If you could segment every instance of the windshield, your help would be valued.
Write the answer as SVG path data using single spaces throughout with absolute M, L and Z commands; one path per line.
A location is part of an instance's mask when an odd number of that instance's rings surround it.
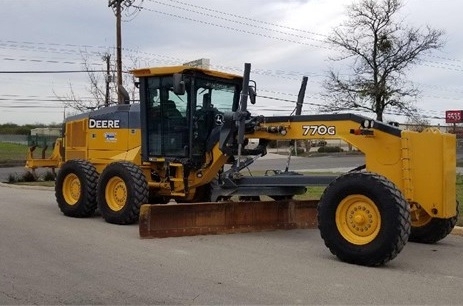
M 235 109 L 237 104 L 236 102 L 238 98 L 235 94 L 236 94 L 236 84 L 229 84 L 221 82 L 215 80 L 213 81 L 201 79 L 196 80 L 196 96 L 197 106 L 208 107 L 212 107 L 216 108 L 220 113 L 229 112 Z M 211 103 L 211 106 L 206 104 Z

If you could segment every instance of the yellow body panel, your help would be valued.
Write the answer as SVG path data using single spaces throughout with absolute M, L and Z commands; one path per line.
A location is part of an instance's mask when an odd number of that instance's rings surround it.
M 417 204 L 426 211 L 429 216 L 440 218 L 449 218 L 456 215 L 456 142 L 455 135 L 443 133 L 435 129 L 428 129 L 420 133 L 412 131 L 402 131 L 400 137 L 377 129 L 371 130 L 371 135 L 357 135 L 351 132 L 359 129 L 359 123 L 347 121 L 311 121 L 309 126 L 306 122 L 275 122 L 260 125 L 258 131 L 252 134 L 252 138 L 262 138 L 274 140 L 307 139 L 341 139 L 353 145 L 365 154 L 366 170 L 383 175 L 395 184 L 403 193 L 406 199 L 411 203 Z M 281 130 L 283 128 L 286 132 L 285 136 L 279 133 L 268 133 L 269 130 Z M 318 126 L 324 126 L 321 132 L 332 131 L 321 134 L 316 131 Z
M 455 144 L 456 140 L 455 135 L 447 134 L 441 134 L 437 129 L 428 129 L 420 133 L 416 133 L 405 130 L 402 134 L 402 148 L 404 165 L 403 172 L 403 180 L 407 183 L 404 192 L 407 199 L 411 202 L 419 204 L 430 216 L 444 218 L 449 218 L 455 216 L 456 212 L 456 149 Z
M 64 146 L 65 156 L 65 160 L 78 159 L 85 159 L 90 161 L 96 168 L 100 174 L 106 165 L 117 160 L 125 160 L 133 162 L 137 164 L 141 164 L 140 148 L 141 144 L 141 134 L 140 129 L 116 128 L 89 128 L 88 118 L 83 118 L 85 119 L 72 121 L 66 123 L 65 136 L 66 141 Z
M 156 76 L 165 75 L 172 75 L 178 73 L 182 73 L 186 71 L 197 71 L 213 77 L 223 78 L 227 79 L 242 78 L 241 76 L 233 74 L 223 72 L 219 71 L 193 67 L 187 66 L 168 66 L 166 67 L 154 67 L 148 68 L 136 69 L 129 71 L 136 77 Z

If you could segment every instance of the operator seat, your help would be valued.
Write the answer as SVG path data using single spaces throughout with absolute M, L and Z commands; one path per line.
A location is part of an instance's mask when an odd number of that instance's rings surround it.
M 181 113 L 177 108 L 175 102 L 171 100 L 167 100 L 164 105 L 164 115 L 169 118 L 179 118 L 183 117 Z

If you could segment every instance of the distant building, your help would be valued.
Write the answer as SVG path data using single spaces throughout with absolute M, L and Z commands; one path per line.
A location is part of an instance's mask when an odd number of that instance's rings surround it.
M 60 137 L 61 135 L 61 128 L 33 128 L 35 129 L 31 129 L 30 135 L 33 136 L 53 136 Z

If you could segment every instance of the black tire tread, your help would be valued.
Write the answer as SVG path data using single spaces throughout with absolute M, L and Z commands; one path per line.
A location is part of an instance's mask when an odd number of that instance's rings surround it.
M 148 202 L 149 194 L 148 187 L 145 176 L 139 166 L 127 161 L 118 161 L 110 164 L 104 169 L 97 184 L 98 196 L 97 198 L 98 206 L 103 217 L 108 223 L 123 225 L 132 224 L 138 222 L 141 205 Z M 106 185 L 103 181 L 106 177 L 108 172 L 113 172 L 115 168 L 116 171 L 123 171 L 119 175 L 125 176 L 129 180 L 125 182 L 129 191 L 128 199 L 129 203 L 120 212 L 114 212 L 107 206 L 104 192 Z
M 399 189 L 390 181 L 386 177 L 370 172 L 351 172 L 340 176 L 327 187 L 320 200 L 318 210 L 318 222 L 321 236 L 331 253 L 338 257 L 343 261 L 350 263 L 368 266 L 378 266 L 383 265 L 397 256 L 403 248 L 408 240 L 411 226 L 410 217 L 409 205 Z M 365 181 L 365 184 L 371 184 L 386 190 L 393 200 L 391 204 L 394 204 L 397 211 L 397 218 L 394 231 L 398 233 L 392 241 L 384 241 L 386 252 L 382 254 L 375 254 L 375 256 L 366 257 L 360 256 L 341 249 L 337 242 L 332 240 L 325 226 L 327 216 L 321 211 L 321 205 L 325 205 L 325 200 L 332 187 L 343 181 L 352 179 L 360 179 Z
M 451 233 L 455 226 L 458 220 L 459 212 L 459 206 L 457 201 L 456 210 L 456 214 L 454 217 L 445 219 L 433 218 L 430 222 L 425 225 L 421 227 L 411 227 L 411 233 L 408 241 L 427 244 L 432 244 L 437 242 L 445 238 Z
M 57 176 L 55 186 L 55 195 L 59 208 L 63 214 L 70 217 L 81 218 L 89 217 L 93 215 L 97 207 L 96 196 L 96 191 L 98 178 L 98 174 L 93 164 L 88 161 L 80 159 L 73 160 L 69 160 L 63 164 Z M 64 200 L 62 186 L 65 176 L 71 173 L 73 173 L 77 175 L 81 181 L 81 200 L 78 201 L 82 202 L 71 206 Z

